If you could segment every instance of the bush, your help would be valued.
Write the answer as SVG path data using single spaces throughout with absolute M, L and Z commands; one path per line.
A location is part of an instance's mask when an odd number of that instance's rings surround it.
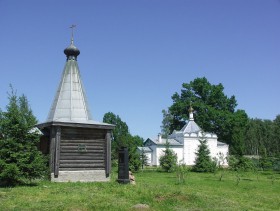
M 14 186 L 20 182 L 20 171 L 17 165 L 15 164 L 7 164 L 2 161 L 1 160 L 0 169 L 0 185 L 3 186 Z
M 197 152 L 196 153 L 197 158 L 196 156 L 195 164 L 192 169 L 192 171 L 197 172 L 215 172 L 217 169 L 217 165 L 216 161 L 211 159 L 210 155 L 210 151 L 208 148 L 206 139 L 199 140 L 200 142 L 200 144 Z
M 235 171 L 248 171 L 253 170 L 255 169 L 255 165 L 254 165 L 252 160 L 243 156 L 234 156 L 232 155 L 228 157 L 228 161 L 230 169 L 231 169 Z
M 139 155 L 137 154 L 135 154 L 129 158 L 129 170 L 133 172 L 135 172 L 139 171 L 141 165 L 141 161 Z
M 160 165 L 164 171 L 168 172 L 172 172 L 175 171 L 177 163 L 177 156 L 173 150 L 169 148 L 169 144 L 170 143 L 166 142 L 166 147 L 164 151 L 164 155 L 162 155 L 159 159 Z
M 139 171 L 139 170 L 141 166 L 141 162 L 139 153 L 137 151 L 135 146 L 131 146 L 133 147 L 128 148 L 129 154 L 129 170 L 133 172 L 135 172 Z
M 254 158 L 253 157 L 252 161 L 257 168 L 261 170 L 267 170 L 280 171 L 280 159 L 276 157 L 262 157 L 258 159 Z
M 273 166 L 273 162 L 272 159 L 265 156 L 261 157 L 259 160 L 259 164 L 262 170 L 272 170 Z
M 280 171 L 280 158 L 273 158 L 273 170 L 276 171 Z
M 0 111 L 0 181 L 0 185 L 11 186 L 27 181 L 31 182 L 32 179 L 37 179 L 42 177 L 46 171 L 47 167 L 47 163 L 45 157 L 38 151 L 37 146 L 40 136 L 33 128 L 37 121 L 29 107 L 28 102 L 25 96 L 17 97 L 13 90 L 9 97 L 9 102 L 6 112 Z
M 117 167 L 118 167 L 118 159 L 113 159 L 112 158 L 111 163 L 112 168 Z
M 178 166 L 177 164 L 176 171 L 177 182 L 178 184 L 183 183 L 185 183 L 186 176 L 187 174 L 190 170 L 191 169 L 184 164 L 179 164 Z

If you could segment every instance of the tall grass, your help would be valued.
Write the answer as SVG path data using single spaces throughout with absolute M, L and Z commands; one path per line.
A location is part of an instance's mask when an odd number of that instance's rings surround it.
M 280 174 L 273 172 L 259 172 L 258 174 L 250 172 L 238 173 L 239 181 L 237 186 L 237 176 L 235 172 L 225 171 L 222 180 L 220 180 L 220 171 L 215 174 L 205 173 L 198 173 L 188 172 L 184 179 L 184 183 L 178 183 L 177 173 L 167 173 L 150 170 L 144 170 L 143 172 L 135 173 L 136 185 L 126 185 L 115 183 L 116 175 L 115 171 L 112 176 L 111 182 L 103 183 L 52 183 L 47 181 L 43 181 L 33 186 L 21 186 L 13 188 L 0 188 L 0 210 L 87 210 L 133 210 L 133 205 L 141 203 L 149 205 L 150 210 L 280 210 Z

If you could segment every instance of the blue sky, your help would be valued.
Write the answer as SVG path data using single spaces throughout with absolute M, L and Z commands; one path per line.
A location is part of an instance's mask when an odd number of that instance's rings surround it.
M 132 134 L 153 138 L 159 133 L 162 119 L 162 111 L 172 104 L 171 96 L 176 92 L 180 92 L 183 82 L 188 83 L 198 77 L 205 77 L 213 84 L 223 83 L 227 96 L 235 95 L 238 103 L 238 109 L 244 109 L 251 118 L 274 119 L 280 112 L 280 96 L 279 92 L 280 66 L 280 1 L 274 0 L 113 0 L 69 1 L 0 0 L 0 61 L 0 108 L 5 110 L 10 83 L 17 90 L 18 94 L 25 94 L 29 100 L 32 110 L 41 123 L 45 121 L 54 98 L 66 59 L 63 51 L 70 43 L 70 24 L 77 24 L 74 37 L 76 46 L 80 49 L 81 53 L 78 59 L 80 70 L 93 117 L 96 121 L 102 121 L 103 115 L 110 111 L 120 116 L 128 125 Z

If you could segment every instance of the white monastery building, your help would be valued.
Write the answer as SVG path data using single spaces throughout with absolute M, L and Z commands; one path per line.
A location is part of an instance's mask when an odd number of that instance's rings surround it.
M 166 139 L 162 138 L 160 133 L 157 138 L 153 140 L 148 138 L 144 143 L 144 147 L 138 147 L 138 152 L 144 151 L 148 159 L 148 165 L 159 166 L 159 159 L 164 153 L 166 146 L 166 142 L 168 142 L 170 147 L 177 155 L 178 163 L 189 165 L 195 165 L 196 153 L 200 144 L 199 140 L 206 139 L 209 150 L 212 158 L 216 158 L 219 164 L 223 166 L 228 166 L 226 158 L 228 154 L 229 145 L 221 142 L 217 141 L 218 138 L 216 134 L 204 132 L 196 123 L 194 120 L 192 107 L 190 107 L 189 112 L 189 119 L 186 123 L 184 127 L 179 131 L 174 130 L 172 134 Z

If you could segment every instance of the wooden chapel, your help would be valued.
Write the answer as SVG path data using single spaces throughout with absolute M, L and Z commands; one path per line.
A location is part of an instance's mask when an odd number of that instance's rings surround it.
M 111 166 L 111 135 L 114 125 L 97 122 L 92 119 L 82 82 L 78 65 L 77 58 L 80 53 L 79 49 L 74 46 L 73 37 L 73 32 L 70 46 L 63 51 L 67 57 L 61 80 L 46 122 L 36 125 L 40 129 L 43 134 L 40 144 L 40 150 L 45 154 L 49 154 L 49 163 L 51 176 L 51 180 L 57 182 L 79 181 L 83 182 L 102 181 L 109 181 Z

